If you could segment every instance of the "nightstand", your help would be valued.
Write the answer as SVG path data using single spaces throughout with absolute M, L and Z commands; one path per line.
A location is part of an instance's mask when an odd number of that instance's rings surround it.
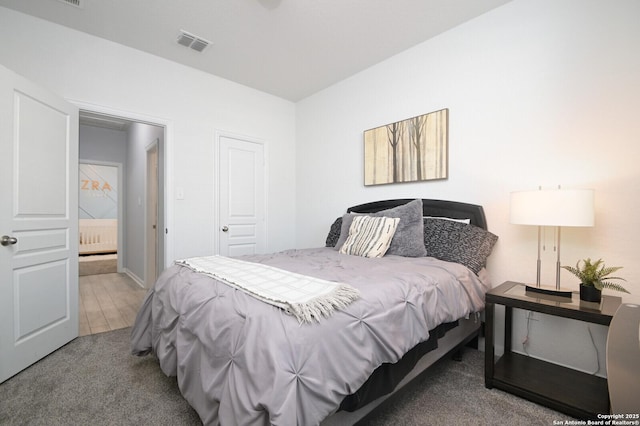
M 580 419 L 593 419 L 599 414 L 606 414 L 610 412 L 607 379 L 516 353 L 512 352 L 512 322 L 513 308 L 531 311 L 598 324 L 609 325 L 615 312 L 621 303 L 621 297 L 603 296 L 600 303 L 586 302 L 579 300 L 578 294 L 574 293 L 571 299 L 526 292 L 524 284 L 508 281 L 486 293 L 485 323 L 485 386 L 490 389 L 494 387 L 514 394 Z M 504 354 L 496 362 L 494 351 L 494 312 L 496 304 L 505 306 L 504 343 Z

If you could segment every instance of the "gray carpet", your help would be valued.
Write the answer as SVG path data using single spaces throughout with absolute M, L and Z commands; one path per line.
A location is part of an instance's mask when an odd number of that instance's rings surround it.
M 175 378 L 167 378 L 160 370 L 156 359 L 151 356 L 140 358 L 129 355 L 129 328 L 95 335 L 81 337 L 77 339 L 0 385 L 0 425 L 200 425 L 198 416 L 180 395 Z M 428 377 L 419 380 L 392 398 L 366 422 L 371 425 L 475 425 L 479 424 L 550 425 L 555 420 L 567 420 L 569 417 L 497 390 L 486 390 L 483 383 L 483 353 L 470 349 L 465 351 L 463 362 L 445 360 L 434 367 Z

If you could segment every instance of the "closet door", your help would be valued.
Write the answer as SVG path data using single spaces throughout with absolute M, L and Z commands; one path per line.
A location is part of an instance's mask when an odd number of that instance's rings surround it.
M 219 168 L 219 255 L 236 256 L 260 253 L 264 253 L 266 246 L 266 184 L 264 147 L 262 143 L 233 136 L 220 135 L 218 140 Z

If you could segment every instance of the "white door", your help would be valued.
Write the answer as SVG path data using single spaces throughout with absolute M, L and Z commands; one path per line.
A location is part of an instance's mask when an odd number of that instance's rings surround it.
M 219 230 L 219 254 L 227 256 L 238 256 L 248 254 L 263 253 L 266 248 L 266 227 L 265 166 L 264 147 L 262 143 L 237 137 L 220 135 L 219 140 Z
M 78 109 L 72 105 L 0 65 L 0 198 L 0 235 L 2 243 L 0 247 L 0 383 L 78 336 Z

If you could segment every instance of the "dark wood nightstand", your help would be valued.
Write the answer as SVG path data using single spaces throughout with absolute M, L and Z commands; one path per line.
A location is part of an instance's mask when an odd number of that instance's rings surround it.
M 512 321 L 513 307 L 531 311 L 598 324 L 609 325 L 615 312 L 621 303 L 621 297 L 603 296 L 600 303 L 580 301 L 576 292 L 571 299 L 526 292 L 524 284 L 508 281 L 486 293 L 485 323 L 485 387 L 490 388 L 495 387 L 581 419 L 593 419 L 599 414 L 608 414 L 610 409 L 607 379 L 516 353 L 512 352 Z M 505 306 L 505 319 L 504 354 L 496 362 L 494 351 L 494 312 L 496 304 Z

